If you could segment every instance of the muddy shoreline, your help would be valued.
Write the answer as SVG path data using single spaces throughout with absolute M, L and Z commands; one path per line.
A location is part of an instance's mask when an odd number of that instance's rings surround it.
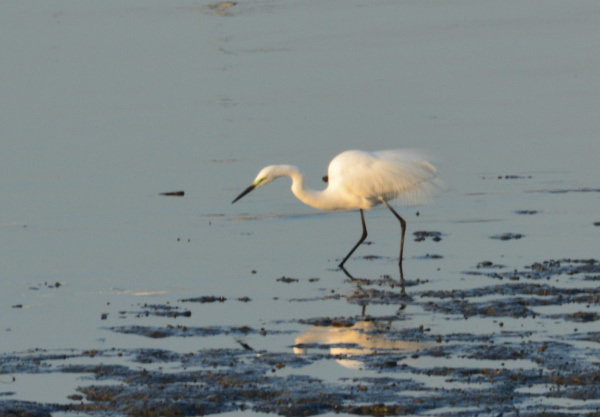
M 391 278 L 347 280 L 356 289 L 346 295 L 335 294 L 321 297 L 365 306 L 366 314 L 346 317 L 316 317 L 294 321 L 307 329 L 300 335 L 289 332 L 290 344 L 288 352 L 274 352 L 253 349 L 251 337 L 268 337 L 287 333 L 266 328 L 220 326 L 194 327 L 189 319 L 190 304 L 212 302 L 241 302 L 213 296 L 202 296 L 178 301 L 168 305 L 140 305 L 138 310 L 114 312 L 134 318 L 155 314 L 172 316 L 174 323 L 163 327 L 138 325 L 109 326 L 109 330 L 151 338 L 206 338 L 224 335 L 239 338 L 239 349 L 203 349 L 183 354 L 161 349 L 106 349 L 16 352 L 0 355 L 0 377 L 3 383 L 0 401 L 0 416 L 49 416 L 56 411 L 104 415 L 189 416 L 248 410 L 293 416 L 314 415 L 330 412 L 363 415 L 409 415 L 444 410 L 444 415 L 468 415 L 514 413 L 521 415 L 568 415 L 561 412 L 566 405 L 571 412 L 594 415 L 595 401 L 600 401 L 599 332 L 577 328 L 600 319 L 596 311 L 600 298 L 600 290 L 595 284 L 600 278 L 600 263 L 594 259 L 563 259 L 534 262 L 514 271 L 485 260 L 464 275 L 481 277 L 481 286 L 471 290 L 419 291 L 420 281 L 406 281 L 406 294 Z M 10 386 L 21 374 L 59 373 L 80 375 L 84 382 L 60 404 L 29 402 L 11 400 Z M 484 331 L 437 334 L 427 327 L 403 328 L 406 317 L 416 306 L 452 321 L 486 319 L 495 324 Z M 304 368 L 332 361 L 344 367 L 357 369 L 356 377 L 327 381 L 303 373 Z M 369 315 L 369 305 L 382 304 L 397 307 L 397 314 L 376 317 Z M 560 335 L 546 332 L 544 328 L 558 323 L 572 323 L 573 331 Z M 522 320 L 523 331 L 504 330 L 504 321 Z M 556 307 L 555 313 L 540 313 L 538 307 Z M 559 312 L 567 305 L 570 312 Z

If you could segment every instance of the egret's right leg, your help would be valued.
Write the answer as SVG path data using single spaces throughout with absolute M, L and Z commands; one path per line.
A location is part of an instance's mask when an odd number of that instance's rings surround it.
M 365 222 L 363 209 L 360 209 L 361 218 L 363 231 L 362 230 L 362 235 L 358 242 L 350 251 L 339 265 L 339 267 L 343 268 L 344 263 L 345 263 L 361 243 L 365 240 L 367 236 L 367 232 Z
M 403 258 L 403 251 L 405 235 L 406 227 L 406 222 L 389 204 L 386 200 L 380 199 L 389 209 L 399 221 L 401 226 L 401 240 L 399 258 L 399 266 L 401 281 L 404 281 L 403 274 L 402 262 Z

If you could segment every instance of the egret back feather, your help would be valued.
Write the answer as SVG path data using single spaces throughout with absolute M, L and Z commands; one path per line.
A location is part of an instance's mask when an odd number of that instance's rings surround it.
M 328 171 L 329 187 L 345 195 L 347 199 L 356 201 L 354 207 L 368 209 L 381 203 L 381 199 L 388 201 L 397 199 L 406 204 L 412 204 L 423 203 L 441 184 L 436 175 L 436 168 L 429 163 L 424 155 L 415 151 L 405 150 L 393 150 L 370 152 L 351 150 L 340 154 L 331 161 Z

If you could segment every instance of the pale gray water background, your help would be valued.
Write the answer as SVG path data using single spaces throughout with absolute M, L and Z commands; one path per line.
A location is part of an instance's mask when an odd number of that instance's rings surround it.
M 598 258 L 600 208 L 598 192 L 577 192 L 585 187 L 600 188 L 599 140 L 600 124 L 600 4 L 595 1 L 313 1 L 242 1 L 227 10 L 214 9 L 209 2 L 175 1 L 74 1 L 1 2 L 0 7 L 0 253 L 0 353 L 41 349 L 156 347 L 183 352 L 209 347 L 236 347 L 234 337 L 153 339 L 118 334 L 106 328 L 140 321 L 119 317 L 118 312 L 143 304 L 176 303 L 178 299 L 206 295 L 225 296 L 226 302 L 185 306 L 193 312 L 186 324 L 197 326 L 247 326 L 289 329 L 297 333 L 269 338 L 253 336 L 245 340 L 256 349 L 288 350 L 303 327 L 290 328 L 289 319 L 360 314 L 359 306 L 336 302 L 295 302 L 290 300 L 353 290 L 335 265 L 361 235 L 358 213 L 321 213 L 297 201 L 289 190 L 289 180 L 281 180 L 230 205 L 265 164 L 295 163 L 307 174 L 309 185 L 319 189 L 330 158 L 347 149 L 420 148 L 431 154 L 447 187 L 429 206 L 401 209 L 409 225 L 404 267 L 406 277 L 430 280 L 418 289 L 471 288 L 478 278 L 461 274 L 486 259 L 516 268 L 549 258 Z M 347 266 L 352 273 L 371 278 L 397 274 L 398 225 L 386 209 L 367 213 L 370 245 L 361 247 Z M 65 402 L 64 386 L 81 384 L 62 375 L 29 375 L 11 389 L 18 399 Z M 426 325 L 441 333 L 461 327 L 477 333 L 476 321 L 451 323 L 416 309 L 406 325 Z M 412 242 L 412 231 L 441 231 L 442 242 Z M 507 242 L 488 238 L 504 232 L 523 233 L 526 238 Z M 393 307 L 369 306 L 368 314 L 394 314 Z M 287 285 L 274 280 L 284 275 L 300 279 L 300 283 Z M 157 196 L 160 192 L 185 190 L 184 198 Z M 148 318 L 144 324 L 169 324 L 169 319 Z M 516 215 L 514 210 L 538 210 L 535 216 Z M 373 262 L 360 258 L 371 253 L 386 257 Z M 427 253 L 443 255 L 439 260 L 418 259 Z M 498 180 L 499 175 L 519 175 L 520 179 Z M 55 396 L 47 381 L 57 377 Z M 244 303 L 235 299 L 248 296 L 253 301 Z M 324 370 L 331 379 L 336 367 Z

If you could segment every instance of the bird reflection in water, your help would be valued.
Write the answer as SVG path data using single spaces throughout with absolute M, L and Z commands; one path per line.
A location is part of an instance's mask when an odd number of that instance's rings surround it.
M 380 353 L 395 353 L 414 352 L 427 347 L 429 344 L 425 342 L 394 340 L 389 339 L 386 334 L 377 329 L 375 322 L 371 321 L 360 321 L 349 327 L 325 326 L 315 326 L 307 330 L 295 340 L 294 353 L 299 355 L 308 353 L 308 347 L 316 345 L 328 345 L 331 355 L 335 356 L 338 363 L 343 366 L 350 369 L 360 369 L 364 365 L 361 361 L 351 358 L 359 356 Z

